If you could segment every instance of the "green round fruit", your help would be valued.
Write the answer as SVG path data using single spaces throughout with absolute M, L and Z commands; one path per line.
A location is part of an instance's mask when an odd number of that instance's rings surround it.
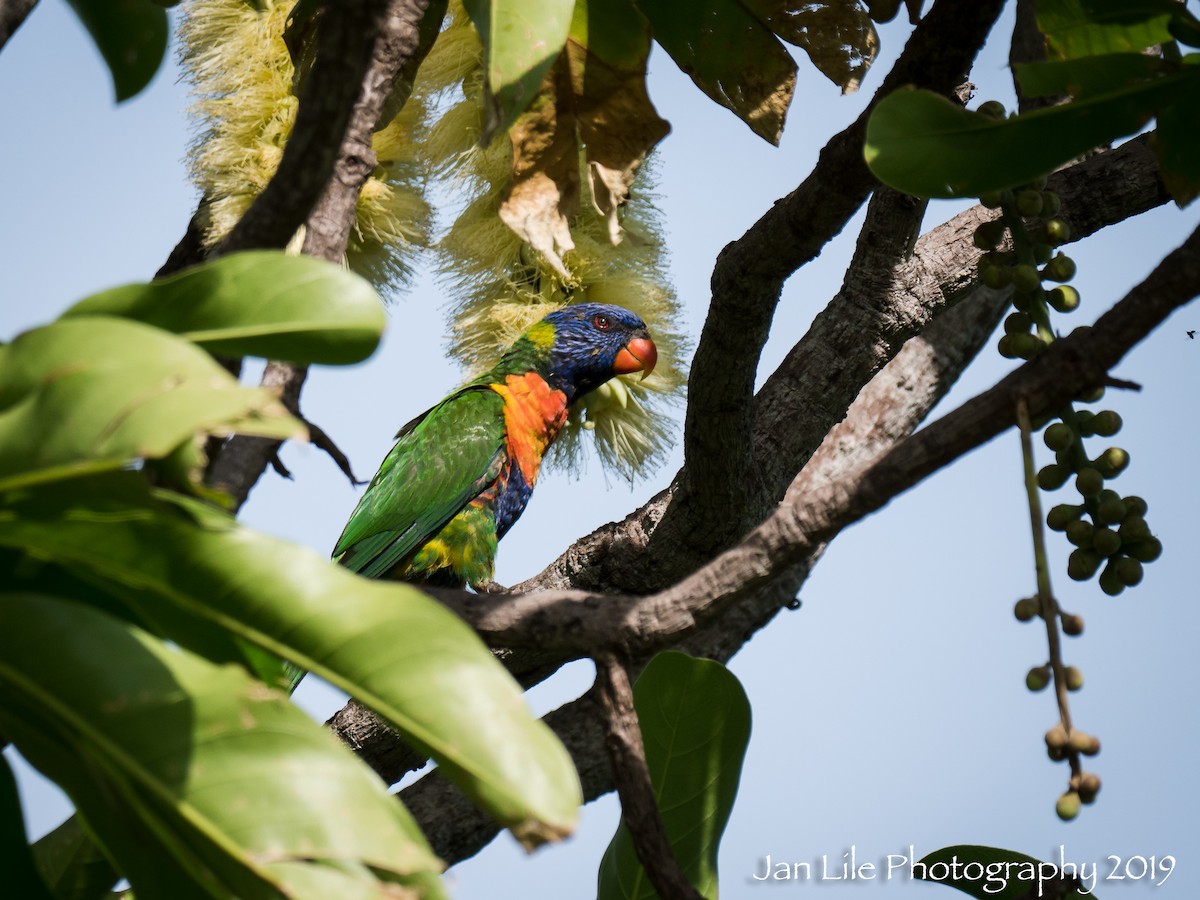
M 1014 312 L 1007 316 L 1004 322 L 1004 328 L 1005 332 L 1010 334 L 1027 333 L 1033 325 L 1033 320 L 1029 313 L 1025 312 Z
M 1103 558 L 1092 549 L 1080 547 L 1072 551 L 1068 560 L 1068 575 L 1072 580 L 1085 581 L 1091 578 L 1098 568 Z
M 1042 276 L 1049 280 L 1057 282 L 1069 282 L 1076 275 L 1076 265 L 1071 258 L 1060 252 L 1053 257 L 1042 269 Z
M 1116 532 L 1108 528 L 1096 528 L 1093 534 L 1092 547 L 1103 556 L 1107 557 L 1111 556 L 1119 551 L 1121 547 L 1121 539 Z
M 1104 479 L 1101 473 L 1096 469 L 1089 466 L 1080 469 L 1076 478 L 1075 485 L 1080 494 L 1085 497 L 1095 497 L 1103 489 Z
M 1145 575 L 1142 563 L 1137 559 L 1126 556 L 1115 561 L 1115 575 L 1124 585 L 1132 587 L 1140 583 Z
M 1039 692 L 1047 687 L 1051 679 L 1051 672 L 1048 666 L 1032 667 L 1027 673 L 1025 682 L 1028 689 L 1032 692 Z
M 1130 513 L 1120 525 L 1119 534 L 1125 542 L 1132 543 L 1145 540 L 1151 536 L 1150 528 L 1142 516 Z
M 1061 219 L 1057 218 L 1052 218 L 1045 222 L 1044 229 L 1048 242 L 1056 246 L 1067 242 L 1070 238 L 1070 229 L 1067 223 Z
M 1059 313 L 1068 313 L 1078 308 L 1080 301 L 1080 295 L 1075 288 L 1064 285 L 1059 285 L 1047 293 L 1047 303 Z
M 1065 530 L 1066 537 L 1070 543 L 1077 547 L 1086 549 L 1091 547 L 1092 543 L 1092 537 L 1095 529 L 1092 523 L 1082 520 L 1077 520 L 1070 523 Z
M 997 343 L 997 349 L 1000 355 L 1007 359 L 1017 359 L 1018 355 L 1013 345 L 1014 334 L 1003 334 Z
M 989 191 L 980 195 L 980 203 L 985 207 L 991 209 L 999 208 L 1003 203 L 1004 199 L 1002 191 Z
M 1068 791 L 1058 798 L 1056 805 L 1056 813 L 1059 818 L 1064 821 L 1070 821 L 1077 817 L 1080 811 L 1081 805 L 1081 801 L 1079 793 L 1072 791 Z
M 1025 622 L 1030 621 L 1038 615 L 1040 608 L 1040 603 L 1036 597 L 1028 597 L 1018 600 L 1014 607 L 1014 614 L 1018 621 Z
M 1056 463 L 1044 466 L 1037 474 L 1037 484 L 1043 491 L 1052 491 L 1061 488 L 1072 474 L 1070 468 Z
M 1077 520 L 1084 510 L 1083 505 L 1059 504 L 1050 509 L 1046 517 L 1047 525 L 1051 530 L 1061 532 L 1066 530 L 1070 524 Z
M 1115 477 L 1125 470 L 1129 464 L 1130 458 L 1128 452 L 1118 447 L 1110 447 L 1104 451 L 1095 463 L 1097 469 L 1107 478 Z
M 1148 504 L 1142 497 L 1135 495 L 1130 495 L 1123 498 L 1127 508 L 1131 515 L 1135 515 L 1144 517 L 1148 511 Z
M 1003 288 L 1010 284 L 1011 280 L 1010 269 L 1006 266 L 998 266 L 990 264 L 980 267 L 980 280 L 987 287 L 998 290 Z
M 1063 614 L 1061 618 L 1061 623 L 1064 634 L 1075 637 L 1081 635 L 1084 630 L 1084 621 L 1081 616 L 1074 614 Z
M 1102 497 L 1097 507 L 1096 518 L 1100 523 L 1107 525 L 1114 525 L 1120 523 L 1126 518 L 1127 512 L 1124 502 L 1118 497 Z
M 1096 403 L 1105 396 L 1105 389 L 1102 385 L 1088 390 L 1081 393 L 1078 398 L 1081 402 L 1088 403 Z
M 1067 450 L 1074 442 L 1075 434 L 1072 428 L 1063 422 L 1058 422 L 1049 426 L 1044 433 L 1043 438 L 1044 442 L 1049 449 L 1057 451 Z
M 1094 434 L 1103 437 L 1112 437 L 1120 431 L 1123 423 L 1121 416 L 1113 410 L 1102 410 L 1094 415 L 1091 421 L 1091 428 Z
M 1162 553 L 1162 543 L 1156 538 L 1150 537 L 1137 542 L 1125 545 L 1125 551 L 1132 558 L 1142 563 L 1150 563 L 1158 559 Z
M 1064 670 L 1065 683 L 1068 690 L 1074 692 L 1080 690 L 1083 686 L 1084 682 L 1084 678 L 1081 670 L 1073 666 L 1067 666 Z
M 1018 357 L 1029 360 L 1043 350 L 1046 346 L 1038 336 L 1029 333 L 1012 335 L 1012 346 Z
M 1033 217 L 1038 216 L 1042 213 L 1043 203 L 1040 191 L 1025 189 L 1016 192 L 1015 203 L 1017 210 L 1022 217 Z
M 1007 116 L 1007 112 L 1004 106 L 1001 102 L 994 100 L 989 100 L 982 103 L 975 112 L 993 119 L 1003 119 Z
M 1059 196 L 1052 191 L 1042 191 L 1043 205 L 1043 215 L 1048 216 L 1052 216 L 1057 215 L 1061 208 L 1061 201 Z
M 1110 597 L 1119 597 L 1125 590 L 1125 585 L 1121 583 L 1121 579 L 1117 577 L 1117 568 L 1115 560 L 1109 560 L 1098 580 L 1101 590 Z
M 1012 269 L 1012 283 L 1019 290 L 1031 292 L 1039 288 L 1041 284 L 1041 279 L 1035 266 L 1027 263 L 1020 263 Z M 1047 265 L 1051 265 L 1053 261 Z

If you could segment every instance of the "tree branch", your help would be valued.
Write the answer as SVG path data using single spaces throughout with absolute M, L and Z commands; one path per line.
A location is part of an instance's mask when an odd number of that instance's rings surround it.
M 596 688 L 604 714 L 605 741 L 622 810 L 622 818 L 630 834 L 635 853 L 658 895 L 666 900 L 701 900 L 701 896 L 682 871 L 669 841 L 655 796 L 633 698 L 630 676 L 624 665 L 611 655 L 596 658 Z
M 429 0 L 356 0 L 325 10 L 318 31 L 318 57 L 302 88 L 296 122 L 274 177 L 218 249 L 221 253 L 258 246 L 284 246 L 307 215 L 303 253 L 340 264 L 353 226 L 358 193 L 376 165 L 371 140 L 398 75 L 422 49 L 420 22 L 430 6 Z M 237 434 L 227 442 L 209 468 L 209 481 L 229 493 L 238 509 L 280 448 L 281 442 Z M 299 396 L 308 368 L 272 360 L 262 382 L 279 387 L 294 414 L 299 415 Z
M 24 22 L 39 0 L 0 0 L 0 51 L 4 47 L 15 32 Z
M 685 462 L 678 495 L 668 513 L 667 532 L 686 547 L 697 533 L 694 522 L 707 522 L 701 556 L 734 540 L 765 510 L 765 495 L 758 487 L 752 434 L 754 382 L 761 350 L 767 338 L 784 280 L 819 253 L 824 244 L 838 234 L 877 184 L 862 158 L 866 122 L 877 101 L 903 85 L 914 84 L 949 96 L 966 79 L 975 57 L 1003 5 L 1003 0 L 940 0 L 914 30 L 901 55 L 860 117 L 825 146 L 811 174 L 790 194 L 779 201 L 740 238 L 720 252 L 712 277 L 712 300 L 691 370 L 684 440 Z

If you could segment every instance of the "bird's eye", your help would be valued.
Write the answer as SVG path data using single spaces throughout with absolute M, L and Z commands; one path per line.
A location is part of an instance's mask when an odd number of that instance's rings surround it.
M 594 318 L 594 324 L 598 329 L 607 330 L 610 326 L 610 321 L 607 316 L 601 315 L 596 315 Z

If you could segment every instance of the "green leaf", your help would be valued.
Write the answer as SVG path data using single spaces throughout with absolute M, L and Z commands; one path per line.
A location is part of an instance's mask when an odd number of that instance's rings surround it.
M 879 38 L 867 9 L 857 0 L 742 0 L 747 7 L 785 41 L 803 49 L 814 66 L 847 94 L 855 92 L 878 53 Z
M 485 121 L 481 142 L 486 145 L 499 132 L 508 128 L 533 100 L 546 73 L 558 57 L 566 41 L 574 7 L 574 0 L 464 0 L 463 4 L 483 43 L 485 74 Z
M 223 435 L 236 431 L 281 439 L 303 433 L 303 428 L 268 389 L 244 388 L 203 350 L 162 330 L 116 318 L 79 316 L 27 332 L 0 348 L 0 489 L 96 471 L 117 469 L 143 459 L 166 457 L 186 440 L 210 434 Z
M 77 815 L 72 815 L 56 828 L 38 840 L 32 848 L 38 868 L 56 900 L 99 900 L 108 896 L 119 875 L 94 839 L 85 831 Z
M 471 629 L 446 609 L 410 586 L 362 579 L 310 551 L 249 531 L 221 512 L 165 492 L 144 504 L 92 495 L 74 483 L 15 492 L 0 499 L 0 542 L 100 580 L 145 618 L 164 628 L 163 603 L 218 625 L 244 640 L 317 674 L 356 697 L 397 727 L 414 746 L 431 755 L 464 793 L 530 845 L 561 837 L 573 828 L 581 798 L 577 775 L 566 751 L 548 728 L 530 714 L 517 685 Z M 170 631 L 172 637 L 186 645 L 191 635 Z
M 1159 112 L 1154 144 L 1165 185 L 1178 206 L 1183 208 L 1200 195 L 1200 91 L 1194 88 L 1179 97 L 1174 104 Z
M 1014 68 L 1023 94 L 1028 97 L 1062 96 L 1067 95 L 1076 98 L 1087 98 L 1122 90 L 1127 87 L 1152 83 L 1155 79 L 1171 73 L 1176 67 L 1158 58 L 1136 53 L 1114 53 L 1063 61 L 1020 64 Z
M 273 864 L 346 862 L 359 865 L 364 879 L 398 882 L 440 867 L 409 816 L 353 754 L 284 698 L 235 668 L 216 666 L 85 606 L 37 594 L 0 594 L 0 726 L 28 759 L 67 791 L 94 834 L 128 877 L 140 898 L 236 895 L 247 900 L 282 896 L 322 898 Z M 131 819 L 143 842 L 131 859 L 125 826 Z M 166 884 L 185 872 L 187 877 L 165 892 Z
M 704 897 L 718 897 L 717 850 L 736 796 L 741 769 L 750 733 L 750 705 L 738 680 L 720 663 L 670 651 L 656 655 L 635 683 L 634 697 L 655 794 L 669 841 L 686 876 Z M 657 896 L 639 863 L 623 821 L 603 857 L 599 871 L 598 900 L 648 900 Z
M 22 808 L 15 778 L 7 758 L 0 752 L 0 859 L 4 860 L 3 875 L 6 893 L 24 900 L 54 900 L 37 871 L 26 837 Z
M 914 867 L 918 878 L 952 887 L 979 900 L 1016 900 L 1038 895 L 1040 887 L 1048 892 L 1050 882 L 1045 876 L 1053 869 L 1058 870 L 1053 865 L 1018 852 L 984 846 L 956 845 L 937 850 L 925 856 Z M 1084 900 L 1095 895 L 1073 890 L 1061 896 L 1061 900 Z
M 148 0 L 68 0 L 69 4 L 90 34 L 112 75 L 117 102 L 123 101 L 135 95 L 147 86 L 157 71 L 165 55 L 168 38 L 168 23 L 166 11 Z
M 374 352 L 387 320 L 380 299 L 368 282 L 339 266 L 309 257 L 295 257 L 273 251 L 251 251 L 227 256 L 189 269 L 165 279 L 122 286 L 87 297 L 67 310 L 62 318 L 105 315 L 133 319 L 179 335 L 215 354 L 237 357 L 250 355 L 295 362 L 337 365 L 359 362 Z
M 700 89 L 716 102 L 732 111 L 757 134 L 774 144 L 778 144 L 795 87 L 796 66 L 790 55 L 771 29 L 737 0 L 636 0 L 636 5 L 651 23 L 654 38 Z
M 1200 90 L 1200 66 L 1184 64 L 1168 75 L 1003 120 L 997 120 L 962 108 L 934 93 L 909 88 L 898 91 L 882 99 L 869 119 L 864 154 L 873 174 L 891 187 L 917 196 L 946 198 L 973 196 L 1023 183 L 1048 172 L 1096 146 L 1133 133 L 1143 127 L 1156 112 L 1169 106 L 1189 91 Z
M 1163 9 L 1163 4 L 1172 0 L 1039 0 L 1037 7 L 1038 28 L 1046 37 L 1050 57 L 1068 59 L 1108 53 L 1135 52 L 1171 40 L 1167 26 L 1172 14 Z

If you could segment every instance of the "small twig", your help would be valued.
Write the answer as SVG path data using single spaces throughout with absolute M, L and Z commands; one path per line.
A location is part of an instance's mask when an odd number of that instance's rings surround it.
M 1054 688 L 1061 724 L 1069 736 L 1072 728 L 1066 677 L 1062 657 L 1059 629 L 1061 611 L 1051 589 L 1048 559 L 1046 551 L 1042 512 L 1032 447 L 1032 427 L 1026 398 L 1022 396 L 1016 400 L 1016 416 L 1019 427 L 1024 467 L 1024 476 L 1034 549 L 1039 612 L 1045 623 Z M 1073 776 L 1078 777 L 1082 771 L 1078 751 L 1068 748 L 1066 752 Z
M 622 809 L 622 818 L 630 834 L 634 850 L 652 885 L 663 900 L 701 900 L 701 896 L 686 878 L 670 845 L 655 797 L 633 699 L 632 687 L 625 666 L 613 656 L 604 655 L 596 658 L 596 681 L 600 702 L 605 718 L 605 740 Z
M 315 446 L 329 455 L 341 471 L 355 487 L 363 485 L 365 481 L 357 479 L 353 472 L 349 458 L 336 444 L 324 430 L 305 417 L 301 415 L 299 417 L 309 431 L 310 442 Z
M 291 472 L 286 466 L 279 455 L 278 451 L 270 458 L 270 465 L 275 472 L 282 477 L 288 480 L 292 480 L 293 476 Z

